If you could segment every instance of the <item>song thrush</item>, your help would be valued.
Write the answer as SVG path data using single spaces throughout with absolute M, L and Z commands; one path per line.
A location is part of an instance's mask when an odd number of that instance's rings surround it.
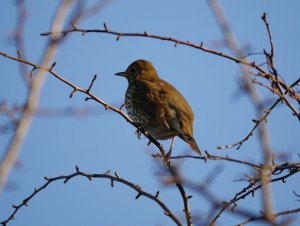
M 116 75 L 125 77 L 128 81 L 128 86 L 125 97 L 125 106 L 128 114 L 134 122 L 152 135 L 155 139 L 162 140 L 173 138 L 172 139 L 171 149 L 173 144 L 175 136 L 179 136 L 183 140 L 188 143 L 194 151 L 201 155 L 201 152 L 193 136 L 193 131 L 194 115 L 192 110 L 186 100 L 175 87 L 160 78 L 151 62 L 144 60 L 137 60 L 128 67 L 125 72 L 121 72 L 114 74 Z

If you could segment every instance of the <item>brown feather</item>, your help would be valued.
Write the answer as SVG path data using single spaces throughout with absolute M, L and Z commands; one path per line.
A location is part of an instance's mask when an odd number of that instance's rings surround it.
M 188 142 L 193 150 L 199 154 L 200 156 L 201 154 L 201 152 L 195 140 L 194 139 L 190 139 Z
M 190 145 L 194 151 L 201 155 L 201 152 L 193 137 L 193 132 L 194 114 L 189 104 L 180 92 L 173 86 L 164 80 L 160 79 L 154 67 L 150 62 L 143 60 L 139 60 L 132 63 L 125 72 L 116 74 L 127 78 L 129 85 L 126 94 L 126 108 L 129 115 L 134 121 L 142 126 L 156 139 L 161 140 L 173 138 L 174 136 L 178 136 Z

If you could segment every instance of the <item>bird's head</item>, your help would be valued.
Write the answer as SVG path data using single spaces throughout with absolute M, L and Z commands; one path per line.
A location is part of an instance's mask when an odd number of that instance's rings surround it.
M 157 72 L 151 62 L 144 60 L 137 60 L 130 64 L 126 70 L 127 71 L 115 73 L 115 75 L 126 77 L 129 83 L 132 82 L 139 80 L 149 80 L 153 79 L 158 78 Z

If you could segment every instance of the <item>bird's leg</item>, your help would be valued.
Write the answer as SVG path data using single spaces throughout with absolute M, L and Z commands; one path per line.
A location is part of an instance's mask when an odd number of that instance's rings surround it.
M 167 156 L 168 159 L 171 155 L 174 144 L 175 139 L 175 135 L 174 137 L 173 135 L 170 148 L 166 156 Z
M 146 137 L 148 134 L 148 133 L 142 126 L 138 126 L 136 131 L 135 134 L 137 135 L 138 139 L 140 139 L 143 132 L 144 133 Z
M 139 126 L 136 131 L 135 134 L 137 135 L 138 139 L 140 139 L 142 132 L 142 128 L 143 127 Z

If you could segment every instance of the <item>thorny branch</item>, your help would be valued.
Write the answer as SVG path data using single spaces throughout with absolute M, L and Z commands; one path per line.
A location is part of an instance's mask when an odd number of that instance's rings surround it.
M 300 101 L 300 96 L 293 88 L 289 86 L 282 80 L 277 76 L 271 73 L 266 69 L 258 65 L 255 61 L 250 62 L 241 57 L 243 56 L 238 57 L 232 56 L 228 54 L 218 51 L 211 49 L 205 47 L 203 43 L 197 44 L 192 43 L 189 41 L 185 41 L 170 37 L 152 34 L 148 32 L 138 33 L 122 32 L 114 31 L 109 29 L 106 23 L 104 23 L 104 29 L 81 29 L 74 25 L 72 28 L 61 31 L 51 32 L 45 32 L 40 34 L 43 36 L 47 36 L 53 34 L 57 34 L 66 35 L 70 33 L 76 32 L 84 34 L 91 33 L 104 33 L 113 35 L 117 37 L 117 42 L 122 37 L 142 37 L 154 39 L 158 39 L 175 43 L 175 47 L 180 44 L 197 49 L 228 59 L 237 63 L 245 65 L 257 71 L 256 76 L 266 79 L 272 83 L 276 83 L 286 91 L 290 97 L 295 100 Z M 300 115 L 297 110 L 295 113 L 295 108 L 290 109 L 293 111 L 296 117 L 300 120 Z
M 160 151 L 160 152 L 163 157 L 164 164 L 168 167 L 169 171 L 174 179 L 176 187 L 177 187 L 182 197 L 183 202 L 184 206 L 184 212 L 186 216 L 187 225 L 190 226 L 192 225 L 192 218 L 189 203 L 189 199 L 183 186 L 177 178 L 179 177 L 176 168 L 172 165 L 167 156 L 163 146 L 155 139 L 148 133 L 142 129 L 132 121 L 133 120 L 122 111 L 120 109 L 109 104 L 105 101 L 99 98 L 94 94 L 90 91 L 94 82 L 96 78 L 94 77 L 90 85 L 87 90 L 76 85 L 64 78 L 54 71 L 55 61 L 50 68 L 45 67 L 38 65 L 26 60 L 11 56 L 7 54 L 0 52 L 0 55 L 13 60 L 32 66 L 34 70 L 38 69 L 49 73 L 72 88 L 74 88 L 70 95 L 71 99 L 76 92 L 81 92 L 89 96 L 85 99 L 87 100 L 91 99 L 99 103 L 104 106 L 107 111 L 109 109 L 115 112 L 122 116 L 125 120 L 138 129 L 148 138 L 150 142 L 154 144 Z
M 214 225 L 216 221 L 226 209 L 230 206 L 232 206 L 232 211 L 237 206 L 237 202 L 242 199 L 244 199 L 248 196 L 250 195 L 254 196 L 255 192 L 262 187 L 274 182 L 281 181 L 285 183 L 287 178 L 299 172 L 300 172 L 300 167 L 299 165 L 294 168 L 290 169 L 288 173 L 286 175 L 272 179 L 266 182 L 262 182 L 261 179 L 257 178 L 258 179 L 249 178 L 249 185 L 236 194 L 233 199 L 232 198 L 229 202 L 225 202 L 224 206 L 221 209 L 215 217 L 211 222 L 210 225 Z M 265 215 L 267 222 L 271 217 L 273 221 L 272 215 L 273 214 L 269 213 L 268 216 Z M 272 174 L 274 175 L 275 173 L 275 169 Z M 258 182 L 261 181 L 261 183 Z
M 281 174 L 284 170 L 290 170 L 299 169 L 300 167 L 300 162 L 288 162 L 280 164 L 276 164 L 275 162 L 271 165 L 256 164 L 243 160 L 232 158 L 228 156 L 222 157 L 224 156 L 218 156 L 210 154 L 207 150 L 206 152 L 205 150 L 206 156 L 199 156 L 187 155 L 171 156 L 170 159 L 201 159 L 205 161 L 205 162 L 209 160 L 218 161 L 226 161 L 235 163 L 240 164 L 251 167 L 257 171 L 261 170 L 264 168 L 270 171 L 273 175 L 277 175 Z M 162 156 L 155 154 L 157 155 L 152 155 L 155 157 L 160 157 Z
M 270 216 L 273 220 L 274 219 L 280 216 L 289 214 L 298 213 L 300 212 L 300 208 L 296 208 L 296 209 L 289 210 L 276 213 L 271 214 Z M 253 217 L 239 224 L 238 225 L 238 226 L 242 226 L 251 222 L 261 220 L 266 220 L 266 216 L 264 215 L 260 215 L 262 216 Z M 283 223 L 282 225 L 284 225 Z
M 38 188 L 34 189 L 33 193 L 26 198 L 18 205 L 13 205 L 14 210 L 12 214 L 4 221 L 0 223 L 5 226 L 12 220 L 16 217 L 15 216 L 20 209 L 25 206 L 28 206 L 29 201 L 35 197 L 39 193 L 43 190 L 47 188 L 50 184 L 56 181 L 63 181 L 63 183 L 67 183 L 70 180 L 75 177 L 85 177 L 89 180 L 99 178 L 103 178 L 111 180 L 111 186 L 113 187 L 115 181 L 125 185 L 129 187 L 138 192 L 138 195 L 134 198 L 137 199 L 142 196 L 146 197 L 155 202 L 163 209 L 165 215 L 169 217 L 179 226 L 182 226 L 182 224 L 179 220 L 174 214 L 167 206 L 158 196 L 159 191 L 154 195 L 151 194 L 143 190 L 142 187 L 127 180 L 122 178 L 115 172 L 115 176 L 109 174 L 110 170 L 107 171 L 103 174 L 91 174 L 80 171 L 79 167 L 76 165 L 76 172 L 68 175 L 64 175 L 50 178 L 44 177 L 46 181 L 43 185 Z
M 267 63 L 271 68 L 274 74 L 277 75 L 277 70 L 275 69 L 274 58 L 274 47 L 272 35 L 270 28 L 269 22 L 267 20 L 267 12 L 263 13 L 262 19 L 264 22 L 268 33 L 270 46 L 270 53 L 266 53 L 268 52 L 264 50 L 264 54 L 266 55 L 267 59 Z
M 271 91 L 279 96 L 299 119 L 300 121 L 300 115 L 297 110 L 283 93 L 282 86 L 279 81 L 280 80 L 274 65 L 274 47 L 269 25 L 267 21 L 266 12 L 261 19 L 263 19 L 268 31 L 271 48 L 271 54 L 264 50 L 264 54 L 267 60 L 267 69 L 268 73 L 267 77 L 261 76 L 261 72 L 256 69 L 256 71 L 248 71 L 247 64 L 241 64 L 241 70 L 244 76 L 242 77 L 246 93 L 248 93 L 251 100 L 256 108 L 258 117 L 263 120 L 257 122 L 257 124 L 244 140 L 235 144 L 238 147 L 250 137 L 256 128 L 259 128 L 259 139 L 263 155 L 264 163 L 261 170 L 259 172 L 259 177 L 257 181 L 261 183 L 259 188 L 262 188 L 263 210 L 267 220 L 271 225 L 276 225 L 271 216 L 273 206 L 272 199 L 272 192 L 270 184 L 270 170 L 268 167 L 274 155 L 272 153 L 268 131 L 266 124 L 260 122 L 265 122 L 264 117 L 266 117 L 262 100 L 257 90 L 251 84 L 250 74 L 257 77 L 265 78 L 270 83 L 273 88 Z M 224 12 L 217 0 L 207 0 L 223 33 L 225 43 L 234 55 L 248 63 L 248 59 L 243 57 L 245 55 L 233 33 L 227 20 Z M 215 225 L 215 222 L 229 205 L 226 204 L 210 223 Z M 290 97 L 297 93 L 291 87 L 287 85 L 292 91 L 293 94 L 289 95 Z M 234 203 L 233 209 L 236 201 L 234 198 L 230 203 Z M 298 97 L 293 100 L 299 103 L 299 99 Z M 251 65 L 250 68 L 254 69 Z M 285 91 L 289 92 L 286 88 Z M 261 127 L 258 127 L 259 123 Z M 273 108 L 277 105 L 275 104 Z
M 236 148 L 238 151 L 242 145 L 252 136 L 253 136 L 254 132 L 257 128 L 262 122 L 266 122 L 269 115 L 277 105 L 278 104 L 282 101 L 282 98 L 280 97 L 275 101 L 271 107 L 264 111 L 264 115 L 259 119 L 254 119 L 252 120 L 255 124 L 253 128 L 251 130 L 246 137 L 239 141 L 235 143 L 230 145 L 220 146 L 216 147 L 219 149 Z M 300 79 L 300 78 L 292 84 L 289 86 L 292 87 L 299 85 Z
M 117 41 L 122 37 L 130 36 L 133 37 L 143 37 L 163 40 L 173 42 L 176 46 L 179 44 L 198 49 L 218 56 L 223 57 L 235 62 L 246 66 L 256 71 L 254 76 L 266 79 L 271 85 L 260 83 L 266 87 L 270 87 L 269 90 L 279 96 L 278 100 L 257 120 L 253 120 L 256 124 L 245 139 L 235 144 L 224 146 L 224 148 L 233 147 L 240 147 L 245 141 L 249 139 L 255 130 L 262 122 L 266 121 L 267 117 L 279 102 L 283 100 L 292 111 L 296 117 L 300 120 L 300 115 L 297 109 L 288 98 L 299 103 L 300 103 L 300 95 L 292 87 L 298 85 L 300 78 L 292 85 L 288 85 L 278 75 L 274 63 L 274 46 L 270 29 L 266 13 L 262 17 L 267 29 L 271 47 L 270 54 L 264 49 L 264 53 L 267 58 L 267 62 L 268 68 L 264 68 L 259 64 L 254 61 L 250 62 L 244 59 L 241 54 L 237 54 L 237 57 L 221 52 L 206 48 L 202 42 L 199 45 L 169 37 L 150 34 L 148 32 L 140 33 L 124 33 L 110 30 L 105 22 L 104 29 L 81 29 L 77 27 L 73 21 L 71 28 L 60 32 L 47 32 L 40 34 L 46 36 L 51 34 L 55 36 L 58 35 L 62 37 L 72 32 L 78 32 L 83 34 L 90 33 L 104 33 L 117 36 Z M 214 156 L 206 152 L 206 156 L 174 156 L 170 159 L 183 158 L 194 158 L 201 159 L 205 161 L 210 160 L 223 160 L 251 166 L 258 171 L 269 171 L 271 175 L 278 175 L 286 170 L 289 172 L 286 175 L 265 181 L 262 180 L 268 177 L 252 178 L 249 179 L 249 185 L 236 195 L 231 201 L 226 203 L 221 210 L 213 220 L 212 225 L 228 207 L 232 205 L 233 210 L 238 200 L 246 198 L 250 194 L 254 195 L 255 191 L 265 186 L 270 183 L 277 181 L 285 182 L 285 179 L 299 172 L 299 163 L 275 164 L 269 166 L 267 157 L 265 164 L 253 164 L 249 162 L 234 159 L 227 157 Z M 20 56 L 16 58 L 8 55 L 4 53 L 0 53 L 2 56 L 24 63 L 33 67 L 32 71 L 37 69 L 48 72 L 74 89 L 69 96 L 71 97 L 78 91 L 88 95 L 87 100 L 91 99 L 103 105 L 107 111 L 107 109 L 113 110 L 119 114 L 127 121 L 138 128 L 126 114 L 121 111 L 121 109 L 116 108 L 95 96 L 91 91 L 92 86 L 95 81 L 96 77 L 92 80 L 88 89 L 84 89 L 68 81 L 53 71 L 55 62 L 50 68 L 31 63 Z M 161 157 L 168 168 L 182 196 L 185 208 L 184 211 L 186 215 L 187 224 L 192 226 L 192 220 L 188 200 L 191 197 L 186 194 L 176 169 L 172 165 L 165 153 L 163 146 L 143 130 L 142 132 L 147 138 L 159 148 L 161 154 L 157 157 Z M 268 213 L 261 218 L 268 220 L 281 215 L 280 213 L 275 214 Z M 58 180 L 63 179 L 67 180 L 65 175 L 60 177 L 47 179 L 46 185 L 52 179 Z M 86 174 L 82 173 L 74 176 L 85 176 L 90 179 L 89 175 L 96 175 L 94 174 Z M 286 214 L 293 213 L 293 211 L 300 212 L 296 209 L 291 212 L 287 211 L 281 213 Z M 249 219 L 259 220 L 261 217 L 254 217 Z M 144 194 L 138 193 L 137 198 Z M 233 52 L 239 52 L 239 48 Z M 158 195 L 152 196 L 157 199 Z M 26 205 L 28 200 L 24 203 L 21 204 Z M 228 24 L 224 24 L 225 29 Z M 225 34 L 230 35 L 230 31 Z M 120 179 L 117 174 L 116 179 Z M 13 206 L 16 210 L 18 206 Z M 80 172 L 78 168 L 77 173 Z

